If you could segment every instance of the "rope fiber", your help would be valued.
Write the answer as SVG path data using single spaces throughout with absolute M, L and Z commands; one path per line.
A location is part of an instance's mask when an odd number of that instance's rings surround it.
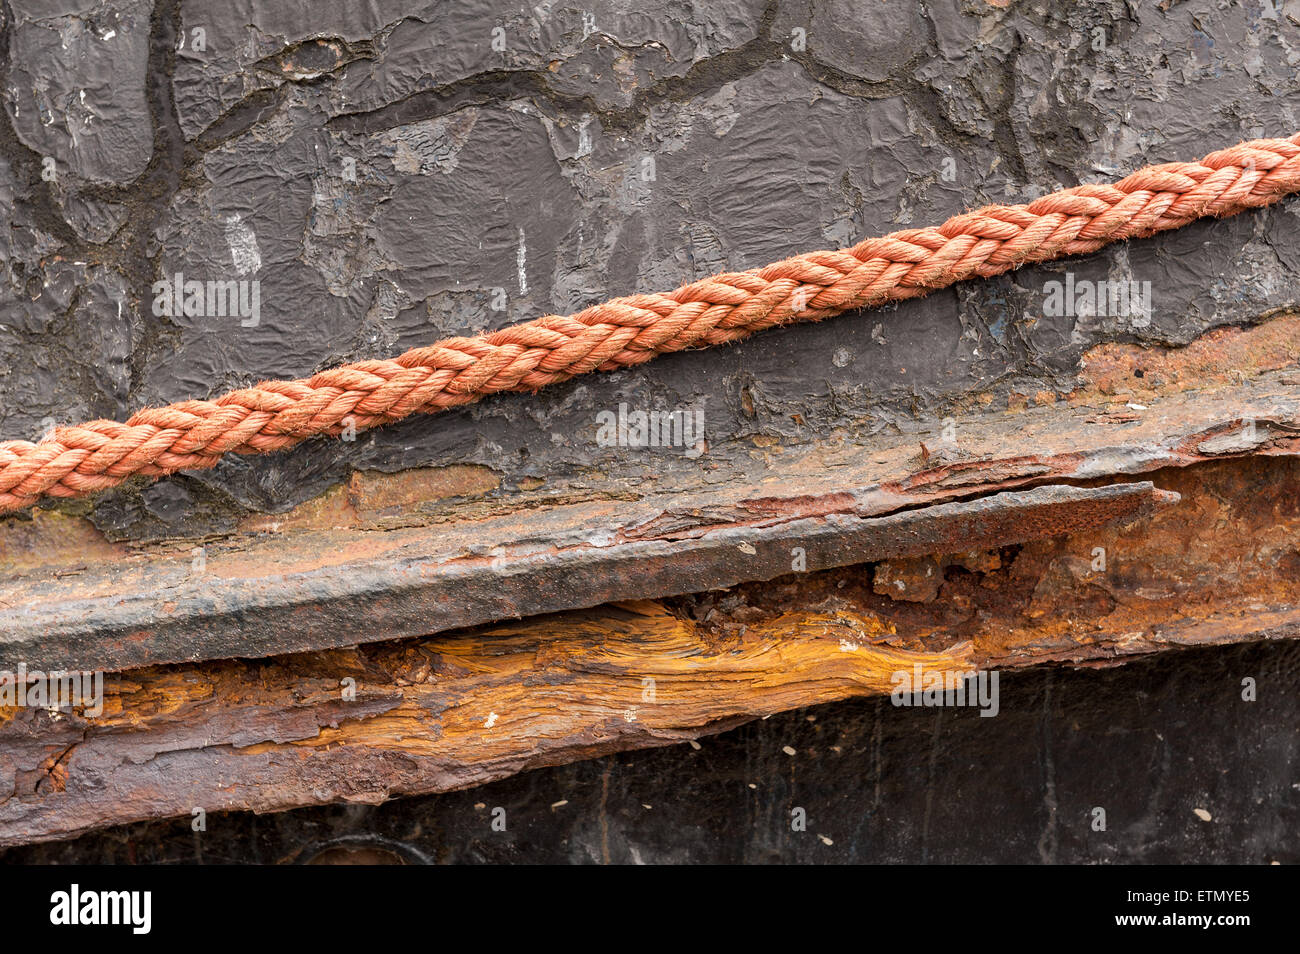
M 1267 205 L 1300 190 L 1300 135 L 1285 139 L 1259 139 L 1209 154 L 1201 160 L 1148 166 L 1113 184 L 1089 184 L 1062 190 L 1022 205 L 994 205 L 953 217 L 939 227 L 898 231 L 840 251 L 812 251 L 758 269 L 717 275 L 662 294 L 641 294 L 610 300 L 568 316 L 545 316 L 481 336 L 441 340 L 389 360 L 367 360 L 326 370 L 305 379 L 266 382 L 209 400 L 190 400 L 140 411 L 124 423 L 102 420 L 55 428 L 38 442 L 0 441 L 0 513 L 26 508 L 44 497 L 78 497 L 109 488 L 137 475 L 158 477 L 182 470 L 211 468 L 227 453 L 261 453 L 287 448 L 309 438 L 369 428 L 465 404 L 495 392 L 535 390 L 586 373 L 634 366 L 661 354 L 736 341 L 761 330 L 917 296 L 968 279 L 993 277 L 1022 265 L 1096 251 L 1108 243 L 1174 229 L 1205 216 L 1224 216 Z

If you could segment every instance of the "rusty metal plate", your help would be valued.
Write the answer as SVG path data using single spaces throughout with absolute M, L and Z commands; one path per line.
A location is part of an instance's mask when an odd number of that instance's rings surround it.
M 308 569 L 247 574 L 196 573 L 178 561 L 139 564 L 108 593 L 86 593 L 77 577 L 34 582 L 24 606 L 0 612 L 0 667 L 108 671 L 167 662 L 268 655 L 439 632 L 465 626 L 634 598 L 654 598 L 893 557 L 985 549 L 1143 516 L 1178 497 L 1145 482 L 1093 488 L 1048 486 L 876 517 L 861 517 L 851 505 L 840 512 L 794 518 L 774 517 L 757 526 L 730 526 L 691 535 L 592 540 L 545 548 L 522 548 L 495 556 L 440 556 L 437 527 L 407 531 L 377 546 L 365 533 L 355 538 L 299 536 L 296 546 L 331 545 L 330 560 Z

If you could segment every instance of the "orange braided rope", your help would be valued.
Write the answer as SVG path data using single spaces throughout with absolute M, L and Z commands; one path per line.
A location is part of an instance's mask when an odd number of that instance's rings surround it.
M 633 366 L 665 353 L 735 341 L 763 329 L 912 297 L 974 277 L 991 277 L 1025 264 L 1096 251 L 1110 242 L 1177 228 L 1203 216 L 1225 216 L 1274 202 L 1300 189 L 1300 132 L 1289 139 L 1256 139 L 1193 161 L 1146 167 L 1112 185 L 1083 185 L 1051 194 L 1024 205 L 995 205 L 951 218 L 940 227 L 899 231 L 840 251 L 812 251 L 759 269 L 718 275 L 668 292 L 617 298 L 566 317 L 546 316 L 482 336 L 443 340 L 392 359 L 364 361 L 324 371 L 307 379 L 266 382 L 210 400 L 192 400 L 138 412 L 124 424 L 105 420 L 56 428 L 39 442 L 0 441 L 0 513 L 26 507 L 45 496 L 76 497 L 111 487 L 135 475 L 161 476 L 185 469 L 211 468 L 226 453 L 258 453 L 286 448 L 316 435 L 340 435 L 351 424 L 357 431 L 467 403 L 500 391 L 530 391 L 588 372 Z

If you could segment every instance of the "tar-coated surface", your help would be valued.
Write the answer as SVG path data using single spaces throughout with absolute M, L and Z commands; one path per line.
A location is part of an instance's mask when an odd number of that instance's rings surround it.
M 363 358 L 705 276 L 944 218 L 989 201 L 1010 201 L 1300 127 L 1300 32 L 1293 4 L 1247 2 L 990 4 L 957 0 L 871 4 L 742 1 L 529 7 L 496 2 L 254 3 L 10 0 L 0 14 L 0 199 L 0 437 L 34 439 L 52 423 L 108 416 Z M 753 445 L 803 446 L 838 429 L 869 442 L 875 433 L 935 433 L 954 399 L 980 392 L 1069 390 L 1082 351 L 1106 339 L 1184 344 L 1215 325 L 1251 323 L 1271 308 L 1296 303 L 1300 217 L 1294 204 L 943 292 L 926 300 L 760 337 L 720 353 L 680 354 L 641 368 L 403 424 L 351 443 L 315 442 L 268 459 L 228 461 L 214 472 L 103 495 L 89 515 L 114 540 L 224 532 L 250 510 L 279 512 L 347 479 L 350 470 L 473 463 L 491 469 L 505 493 L 539 479 L 559 493 L 603 471 L 631 486 L 655 473 L 715 482 L 752 479 L 766 464 Z M 710 450 L 700 459 L 598 446 L 596 414 L 625 402 L 639 408 L 703 407 Z M 1108 315 L 1044 315 L 1044 285 L 1070 269 L 1079 280 L 1150 281 L 1153 312 L 1149 326 Z M 184 278 L 260 282 L 259 322 L 154 314 L 154 282 Z

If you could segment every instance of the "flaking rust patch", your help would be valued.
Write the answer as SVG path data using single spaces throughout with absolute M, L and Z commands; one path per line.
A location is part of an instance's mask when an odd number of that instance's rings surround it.
M 943 579 L 943 571 L 940 562 L 931 556 L 885 560 L 876 566 L 873 582 L 873 590 L 878 594 L 888 596 L 893 599 L 914 602 L 929 602 L 937 598 Z
M 1300 363 L 1300 313 L 1288 310 L 1250 327 L 1223 327 L 1210 330 L 1183 347 L 1172 348 L 1109 342 L 1087 351 L 1081 359 L 1081 385 L 1070 397 L 1072 401 L 1086 400 L 1090 395 L 1124 395 L 1149 398 L 1189 389 L 1240 384 L 1243 379 Z

